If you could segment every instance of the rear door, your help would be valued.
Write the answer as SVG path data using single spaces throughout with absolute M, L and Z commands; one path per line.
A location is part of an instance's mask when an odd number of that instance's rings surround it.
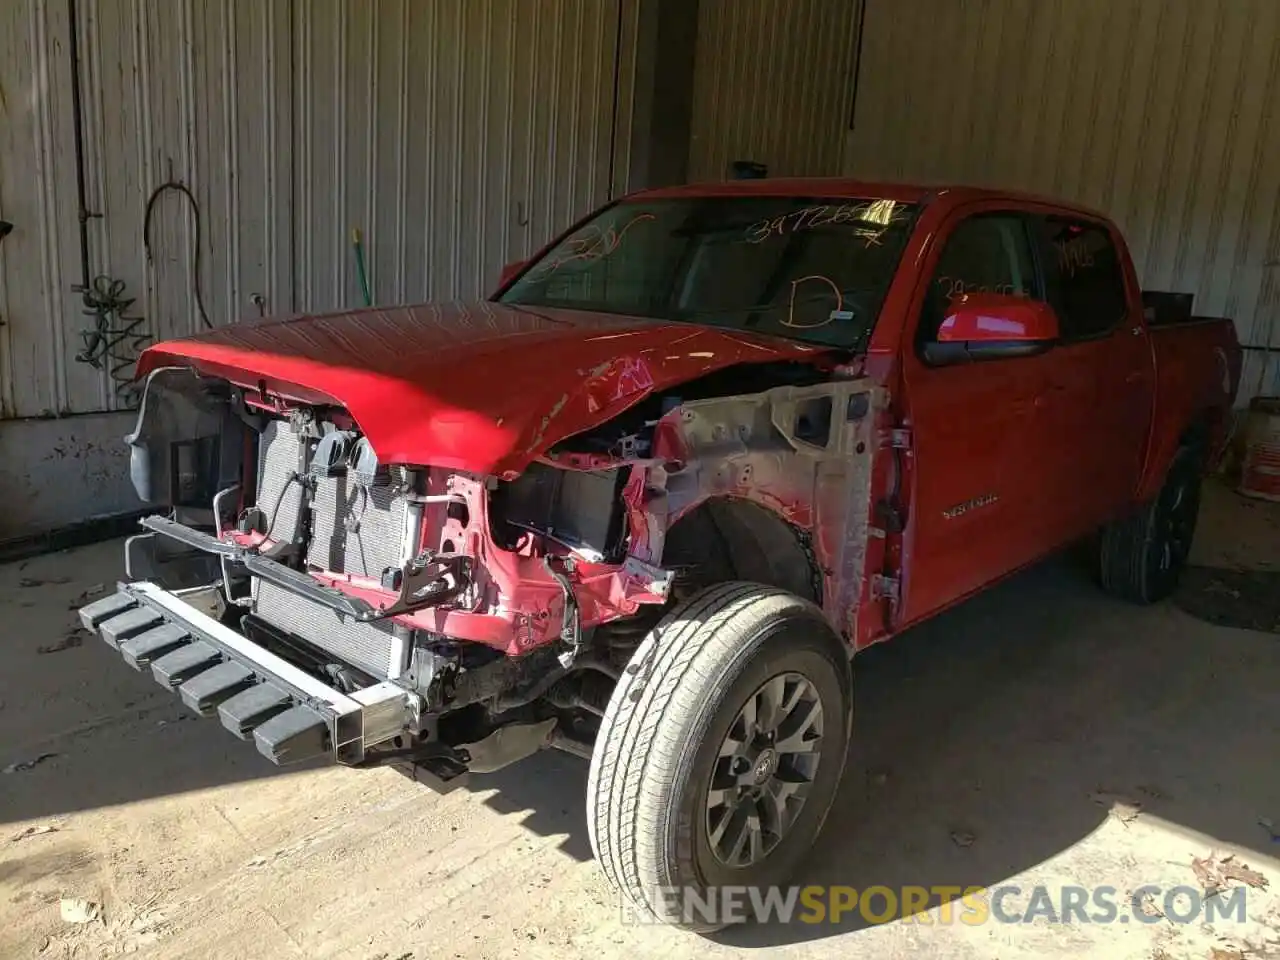
M 1046 297 L 1059 317 L 1063 341 L 1054 353 L 1044 415 L 1057 441 L 1047 452 L 1054 466 L 1048 481 L 1053 516 L 1058 522 L 1046 546 L 1082 535 L 1124 509 L 1131 501 L 1141 470 L 1152 411 L 1154 368 L 1149 339 L 1142 318 L 1128 306 L 1139 301 L 1129 295 L 1119 244 L 1107 225 L 1085 218 L 1055 214 L 1035 214 L 1031 220 Z
M 1043 550 L 1046 531 L 1045 498 L 1050 469 L 1045 450 L 1055 442 L 1045 429 L 1043 412 L 1055 351 L 1036 356 L 1012 357 L 933 367 L 924 360 L 924 347 L 935 338 L 949 301 L 963 292 L 988 292 L 1040 297 L 1034 250 L 1026 216 L 1017 209 L 981 209 L 977 212 L 957 216 L 944 227 L 923 267 L 928 280 L 916 297 L 914 342 L 903 346 L 903 376 L 914 450 L 907 549 L 904 622 L 911 622 L 975 590 L 1033 559 Z

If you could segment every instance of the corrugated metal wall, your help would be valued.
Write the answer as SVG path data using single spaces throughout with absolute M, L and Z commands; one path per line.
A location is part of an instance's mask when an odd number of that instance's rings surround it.
M 195 253 L 199 250 L 202 300 L 213 325 L 256 314 L 255 295 L 271 310 L 289 310 L 292 279 L 289 205 L 291 158 L 289 79 L 290 28 L 287 3 L 250 0 L 178 0 L 168 3 L 122 0 L 82 0 L 80 42 L 83 79 L 88 207 L 102 217 L 90 221 L 91 271 L 123 281 L 127 292 L 138 299 L 129 313 L 145 319 L 139 329 L 157 340 L 187 334 L 200 327 L 195 294 Z M 155 199 L 149 235 L 151 258 L 144 251 L 144 218 L 149 198 L 160 183 L 178 181 L 188 186 L 199 208 L 199 233 L 194 208 L 183 194 L 169 189 Z M 100 397 L 73 396 L 71 410 L 102 409 Z M 106 404 L 122 405 L 119 397 L 106 396 Z M 91 318 L 79 316 L 75 325 L 88 326 Z
M 215 323 L 253 312 L 252 294 L 287 311 L 291 294 L 290 232 L 289 25 L 284 1 L 216 0 L 157 3 L 140 0 L 83 0 L 79 9 L 90 274 L 121 281 L 140 335 L 163 338 L 196 329 L 192 274 L 196 235 L 194 213 L 183 196 L 167 191 L 156 205 L 150 237 L 153 257 L 144 256 L 144 213 L 152 189 L 169 179 L 187 183 L 200 207 L 201 272 L 207 313 Z M 81 282 L 71 92 L 68 5 L 62 0 L 17 0 L 0 5 L 0 216 L 15 223 L 15 231 L 0 246 L 0 407 L 4 416 L 38 416 L 114 409 L 128 404 L 116 392 L 109 357 L 96 366 L 78 359 L 93 323 L 72 286 Z M 126 363 L 139 341 L 123 340 L 115 350 Z
M 58 412 L 80 398 L 96 399 L 96 378 L 75 370 L 69 356 L 75 349 L 65 321 L 73 301 L 66 288 L 77 272 L 76 214 L 68 100 L 59 93 L 69 88 L 69 65 L 64 53 L 67 31 L 65 3 L 42 0 L 9 0 L 0 4 L 0 218 L 13 224 L 13 232 L 0 241 L 0 417 Z
M 79 0 L 79 17 L 87 182 L 91 271 L 123 281 L 140 334 L 160 339 L 198 330 L 193 257 L 198 248 L 203 301 L 213 324 L 252 315 L 356 306 L 360 301 L 351 247 L 351 228 L 363 230 L 375 303 L 474 296 L 490 288 L 505 261 L 524 255 L 609 194 L 615 158 L 627 145 L 613 140 L 615 99 L 629 100 L 630 66 L 615 84 L 621 16 L 634 20 L 636 3 L 576 0 Z M 0 216 L 17 226 L 0 247 L 0 411 L 2 417 L 65 414 L 124 407 L 107 371 L 77 360 L 90 319 L 70 287 L 80 279 L 66 0 L 8 0 L 0 5 Z M 187 197 L 170 189 L 157 198 L 150 233 L 151 258 L 144 254 L 144 214 L 153 189 L 171 179 L 189 187 L 199 207 L 199 228 Z
M 770 176 L 834 175 L 840 173 L 849 113 L 859 0 L 791 0 L 783 5 L 775 0 L 700 0 L 689 171 L 691 180 L 724 180 L 731 160 L 744 159 L 767 163 Z
M 1128 235 L 1144 286 L 1195 292 L 1197 312 L 1233 316 L 1243 342 L 1264 345 L 1267 326 L 1280 310 L 1280 4 L 1273 0 L 975 0 L 941 3 L 930 0 L 868 0 L 854 133 L 849 138 L 845 169 L 852 175 L 873 178 L 968 182 L 1022 188 L 1081 201 L 1112 214 Z M 1261 353 L 1249 353 L 1242 393 L 1255 391 Z M 1272 343 L 1280 346 L 1280 319 L 1275 319 Z
M 297 130 L 294 227 L 298 248 L 295 301 L 301 310 L 358 303 L 350 242 L 351 227 L 364 230 L 375 302 L 400 302 L 478 296 L 492 287 L 504 262 L 522 257 L 608 196 L 619 4 L 597 0 L 488 0 L 478 3 L 449 0 L 316 0 L 296 7 L 295 105 Z

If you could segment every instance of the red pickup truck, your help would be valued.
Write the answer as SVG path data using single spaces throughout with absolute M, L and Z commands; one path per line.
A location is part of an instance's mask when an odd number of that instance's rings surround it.
M 782 882 L 813 843 L 836 792 L 851 735 L 851 657 L 1071 542 L 1098 534 L 1097 576 L 1105 590 L 1145 604 L 1172 591 L 1194 532 L 1200 476 L 1220 452 L 1239 377 L 1240 352 L 1227 320 L 1149 327 L 1125 241 L 1106 217 L 1072 206 L 994 190 L 936 189 L 835 180 L 763 180 L 646 191 L 608 204 L 528 261 L 510 266 L 489 301 L 385 308 L 242 323 L 149 348 L 139 362 L 146 389 L 130 448 L 139 496 L 161 508 L 125 546 L 129 581 L 80 616 L 127 660 L 279 764 L 322 756 L 356 767 L 391 764 L 436 781 L 493 770 L 551 746 L 588 758 L 590 841 L 609 880 L 641 909 L 694 929 L 708 924 L 665 907 L 662 889 Z

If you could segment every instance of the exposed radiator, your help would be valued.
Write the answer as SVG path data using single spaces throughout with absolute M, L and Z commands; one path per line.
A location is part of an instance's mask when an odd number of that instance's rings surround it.
M 313 502 L 313 532 L 308 554 L 308 564 L 326 570 L 379 578 L 387 567 L 401 567 L 401 545 L 404 538 L 407 502 L 402 496 L 392 496 L 389 486 L 362 487 L 346 476 L 319 478 Z
M 288 542 L 295 538 L 299 504 L 303 495 L 303 485 L 289 477 L 298 469 L 300 447 L 303 439 L 292 431 L 289 423 L 284 421 L 270 421 L 260 439 L 257 505 L 264 515 L 273 539 Z
M 307 565 L 332 572 L 380 577 L 386 567 L 400 567 L 408 502 L 398 494 L 400 475 L 393 470 L 392 483 L 362 488 L 350 474 L 316 478 L 311 505 L 311 538 L 307 548 Z M 389 624 L 359 623 L 260 579 L 255 584 L 255 612 L 269 623 L 333 654 L 336 658 L 379 677 L 400 674 L 400 648 Z M 271 421 L 260 439 L 258 502 L 275 541 L 294 540 L 299 506 L 306 492 L 302 483 L 289 478 L 299 468 L 299 457 L 305 438 L 294 432 L 287 421 Z
M 402 656 L 390 625 L 383 623 L 360 623 L 267 582 L 258 580 L 255 613 L 269 623 L 331 653 L 337 658 L 379 678 L 398 675 L 402 665 L 396 661 Z
M 308 564 L 332 572 L 357 574 L 379 578 L 387 567 L 400 567 L 408 502 L 392 492 L 396 486 L 385 483 L 364 489 L 349 475 L 317 478 L 312 505 L 312 530 L 307 559 Z M 264 432 L 260 449 L 258 507 L 263 510 L 275 540 L 291 540 L 295 537 L 297 509 L 304 490 L 301 484 L 288 478 L 297 469 L 302 437 L 292 431 L 287 421 L 272 421 Z M 400 479 L 393 468 L 391 480 Z

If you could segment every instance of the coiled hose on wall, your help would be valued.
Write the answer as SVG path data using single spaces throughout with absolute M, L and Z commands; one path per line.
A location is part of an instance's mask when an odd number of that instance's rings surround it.
M 98 369 L 106 369 L 118 401 L 129 407 L 136 406 L 140 398 L 140 386 L 134 379 L 135 364 L 139 354 L 152 339 L 149 333 L 140 329 L 146 321 L 141 317 L 124 317 L 125 313 L 134 302 L 134 298 L 124 296 L 125 286 L 123 281 L 100 274 L 87 289 L 81 289 L 85 314 L 94 318 L 93 325 L 81 332 L 85 347 L 74 356 L 76 360 Z
M 144 329 L 145 317 L 124 315 L 137 298 L 125 296 L 125 281 L 99 274 L 87 287 L 76 288 L 82 295 L 85 315 L 93 318 L 92 326 L 81 331 L 85 347 L 74 356 L 76 360 L 98 369 L 106 369 L 118 402 L 125 407 L 135 407 L 140 399 L 140 385 L 135 382 L 135 365 L 139 355 L 154 338 Z M 213 329 L 204 303 L 201 279 L 201 213 L 198 201 L 185 184 L 172 180 L 159 185 L 150 195 L 145 208 L 143 231 L 144 248 L 148 262 L 152 261 L 151 227 L 158 199 L 167 191 L 176 191 L 188 200 L 192 208 L 194 224 L 191 262 L 193 294 L 200 319 L 205 328 Z

